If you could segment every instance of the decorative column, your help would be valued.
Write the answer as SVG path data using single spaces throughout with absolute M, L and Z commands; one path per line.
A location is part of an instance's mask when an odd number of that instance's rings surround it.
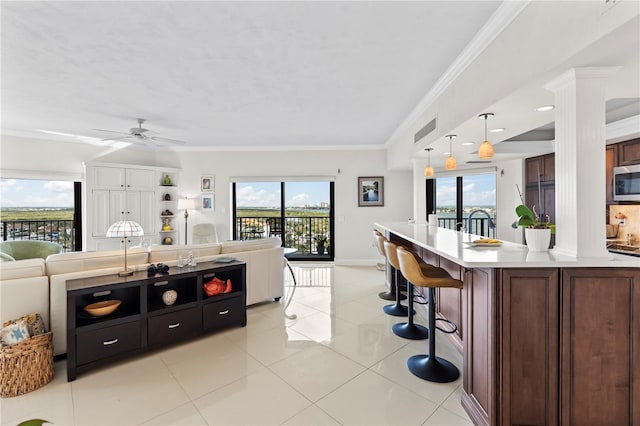
M 606 143 L 605 126 L 605 84 L 608 77 L 617 71 L 618 67 L 587 67 L 572 69 L 547 84 L 545 88 L 555 93 L 555 153 L 556 243 L 555 252 L 579 258 L 611 258 L 606 248 L 605 147 Z

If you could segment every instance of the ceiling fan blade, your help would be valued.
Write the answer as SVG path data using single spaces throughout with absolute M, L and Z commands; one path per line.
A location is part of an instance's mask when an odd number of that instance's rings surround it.
M 181 145 L 185 145 L 187 143 L 184 141 L 178 140 L 160 137 L 149 137 L 147 138 L 155 142 L 173 144 Z
M 112 138 L 100 139 L 100 141 L 119 141 L 127 139 L 135 139 L 135 137 L 131 136 L 126 136 L 122 137 Z
M 121 134 L 126 135 L 130 135 L 130 133 L 121 132 L 117 131 L 108 130 L 100 129 L 92 129 L 92 130 L 105 132 Z

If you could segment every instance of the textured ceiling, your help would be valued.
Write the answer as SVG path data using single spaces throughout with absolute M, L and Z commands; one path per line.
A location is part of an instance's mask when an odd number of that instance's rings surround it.
M 139 116 L 148 120 L 145 126 L 163 137 L 187 141 L 187 147 L 210 146 L 243 148 L 280 147 L 382 147 L 499 6 L 500 2 L 472 1 L 383 2 L 101 2 L 2 2 L 2 132 L 26 135 L 40 130 L 101 138 L 106 136 L 95 128 L 126 132 Z

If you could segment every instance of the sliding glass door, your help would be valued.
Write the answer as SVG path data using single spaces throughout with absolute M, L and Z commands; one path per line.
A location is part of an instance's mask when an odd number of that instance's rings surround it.
M 277 235 L 283 242 L 283 246 L 295 251 L 288 256 L 290 260 L 334 260 L 333 182 L 325 181 L 308 181 L 292 180 L 276 182 L 235 182 L 233 186 L 234 209 L 233 216 L 233 238 L 239 240 L 265 238 Z

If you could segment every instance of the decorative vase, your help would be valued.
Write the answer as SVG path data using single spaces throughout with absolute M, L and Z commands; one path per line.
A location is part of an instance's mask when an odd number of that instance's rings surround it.
M 174 290 L 166 290 L 162 295 L 162 299 L 165 305 L 172 305 L 176 302 L 177 298 L 177 292 Z
M 169 175 L 165 175 L 163 184 L 166 186 L 171 186 L 172 184 L 172 183 L 171 179 Z
M 547 228 L 548 229 L 543 229 L 525 228 L 525 238 L 529 251 L 539 252 L 546 251 L 549 249 L 550 242 L 551 238 L 551 230 Z
M 318 243 L 317 247 L 317 251 L 318 255 L 324 255 L 325 253 L 325 245 L 320 243 Z

